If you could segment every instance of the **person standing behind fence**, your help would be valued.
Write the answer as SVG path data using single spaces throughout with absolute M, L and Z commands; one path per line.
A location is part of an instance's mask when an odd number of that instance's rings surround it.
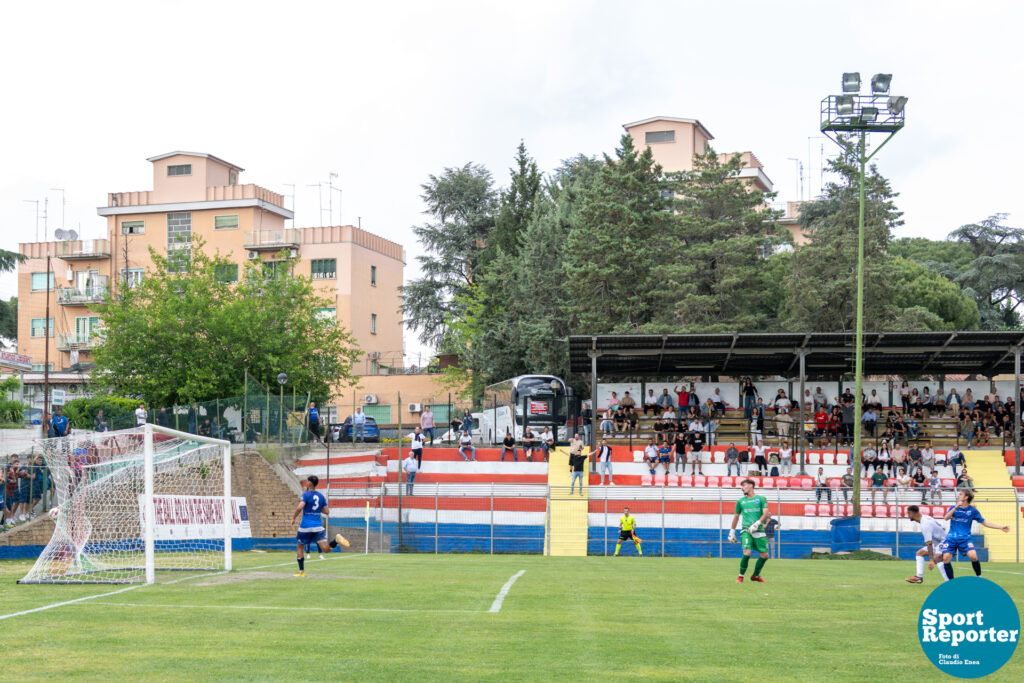
M 433 446 L 434 438 L 434 418 L 430 405 L 425 405 L 420 417 L 420 427 L 422 428 L 424 436 L 429 435 L 430 445 Z
M 601 440 L 597 455 L 597 459 L 601 472 L 601 484 L 603 487 L 605 472 L 608 476 L 608 485 L 615 486 L 612 479 L 612 451 L 606 440 Z
M 56 412 L 51 421 L 50 428 L 54 437 L 63 437 L 68 435 L 70 431 L 68 420 L 62 413 L 62 408 L 58 405 Z
M 99 409 L 94 419 L 94 432 L 105 432 L 110 430 L 103 415 L 103 410 Z
M 416 458 L 418 469 L 422 467 L 422 457 L 424 445 L 424 436 L 421 431 L 420 427 L 416 427 L 411 438 L 411 450 L 414 457 Z
M 413 495 L 413 486 L 419 467 L 415 454 L 412 451 L 403 461 L 403 467 L 406 473 L 406 495 L 411 496 Z
M 577 480 L 580 488 L 579 495 L 583 497 L 584 491 L 584 484 L 583 477 L 586 458 L 583 454 L 584 443 L 580 437 L 580 433 L 576 433 L 569 446 L 570 450 L 570 454 L 569 461 L 571 473 L 571 478 L 570 495 L 573 493 Z
M 317 442 L 321 441 L 320 434 L 320 419 L 318 410 L 315 402 L 310 402 L 308 412 L 308 430 Z
M 352 417 L 353 433 L 353 444 L 358 440 L 365 442 L 365 433 L 366 416 L 362 411 L 362 407 L 357 407 L 355 412 Z
M 144 403 L 140 403 L 138 407 L 135 411 L 136 422 L 137 426 L 141 426 L 146 424 L 148 416 Z

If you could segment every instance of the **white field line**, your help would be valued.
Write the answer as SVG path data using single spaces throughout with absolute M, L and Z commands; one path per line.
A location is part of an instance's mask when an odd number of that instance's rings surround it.
M 110 602 L 103 601 L 95 604 L 129 607 L 177 608 L 198 609 L 253 610 L 298 611 L 349 612 L 417 613 L 462 613 L 479 614 L 480 610 L 434 609 L 376 608 L 342 607 L 275 606 L 257 605 L 216 605 L 182 604 L 134 603 Z
M 999 570 L 994 570 L 985 568 L 983 573 L 994 573 L 1009 574 L 1021 576 L 1024 576 L 1024 573 L 1020 572 L 1015 572 Z
M 0 615 L 0 621 L 7 619 L 74 604 L 89 600 L 106 597 L 145 587 L 148 584 L 139 584 L 130 586 L 113 591 L 83 597 L 68 601 L 64 601 L 18 612 Z M 228 572 L 220 571 L 188 576 L 154 585 L 168 585 L 199 578 L 220 575 Z M 240 573 L 267 568 L 287 566 L 292 562 L 285 562 L 242 569 L 238 570 Z M 339 555 L 339 557 L 361 557 L 364 555 L 353 554 L 351 555 Z M 336 559 L 330 557 L 326 559 Z
M 502 587 L 492 604 L 489 610 L 490 613 L 496 613 L 500 611 L 503 601 L 509 592 L 514 583 L 525 573 L 525 570 L 520 570 L 511 577 Z

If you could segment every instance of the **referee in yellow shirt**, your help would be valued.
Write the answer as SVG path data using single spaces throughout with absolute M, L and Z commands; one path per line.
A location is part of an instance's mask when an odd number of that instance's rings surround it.
M 634 542 L 638 555 L 642 556 L 641 541 L 635 534 L 636 524 L 635 518 L 631 515 L 628 507 L 624 507 L 624 513 L 620 519 L 619 527 L 620 531 L 620 537 L 615 550 L 614 556 L 618 556 L 621 548 L 623 540 L 631 540 Z

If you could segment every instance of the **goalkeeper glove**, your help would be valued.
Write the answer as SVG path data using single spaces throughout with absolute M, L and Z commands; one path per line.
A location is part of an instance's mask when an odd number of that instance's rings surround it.
M 748 533 L 753 534 L 757 531 L 760 525 L 760 522 L 755 522 L 747 529 Z
M 736 529 L 730 529 L 727 540 L 730 542 L 734 542 L 736 541 L 735 530 Z

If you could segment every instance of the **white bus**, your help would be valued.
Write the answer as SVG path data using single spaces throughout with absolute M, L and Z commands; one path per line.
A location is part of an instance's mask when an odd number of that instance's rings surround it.
M 558 442 L 567 442 L 571 436 L 568 432 L 570 390 L 562 379 L 548 375 L 522 375 L 488 386 L 485 391 L 480 417 L 480 427 L 482 440 L 487 443 L 500 444 L 506 433 L 512 433 L 517 442 L 523 438 L 524 422 L 534 434 L 539 434 L 546 426 L 552 429 Z

